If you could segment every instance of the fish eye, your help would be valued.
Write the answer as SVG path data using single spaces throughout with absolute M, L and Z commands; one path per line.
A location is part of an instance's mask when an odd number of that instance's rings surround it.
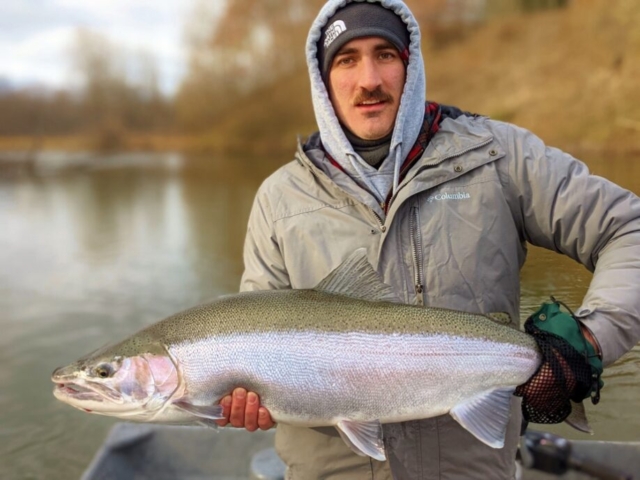
M 104 363 L 99 365 L 94 369 L 94 374 L 99 377 L 102 378 L 107 378 L 111 376 L 114 372 L 114 371 L 113 367 L 109 364 L 108 363 Z

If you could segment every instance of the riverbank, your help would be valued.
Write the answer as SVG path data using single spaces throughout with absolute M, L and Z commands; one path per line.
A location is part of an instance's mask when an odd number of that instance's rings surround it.
M 423 47 L 427 74 L 427 97 L 432 100 L 519 125 L 539 135 L 547 144 L 561 148 L 578 156 L 640 154 L 640 90 L 636 87 L 640 72 L 640 5 L 635 2 L 583 0 L 566 8 L 493 19 L 442 49 L 425 43 Z M 283 156 L 289 159 L 294 151 L 296 136 L 305 137 L 315 130 L 307 71 L 301 69 L 238 102 L 215 127 L 199 133 L 158 133 L 150 134 L 109 131 L 92 135 L 59 137 L 0 137 L 0 150 L 110 150 L 180 151 L 202 153 Z
M 264 155 L 266 151 L 269 158 L 283 156 L 283 162 L 291 159 L 295 150 L 296 134 L 292 134 L 289 138 L 264 139 L 260 138 L 241 145 L 241 141 L 225 140 L 216 135 L 191 135 L 169 134 L 164 135 L 130 134 L 121 139 L 117 148 L 105 150 L 95 147 L 96 142 L 92 137 L 79 135 L 41 137 L 35 142 L 31 137 L 0 137 L 0 156 L 5 152 L 22 152 L 26 159 L 40 152 L 115 152 L 180 152 L 188 154 L 235 155 L 241 152 L 245 158 L 257 155 Z M 640 158 L 640 131 L 635 136 L 631 135 L 627 141 L 603 142 L 595 142 L 588 139 L 579 142 L 561 141 L 547 144 L 560 148 L 578 158 L 590 158 L 607 156 Z
M 144 151 L 148 152 L 177 151 L 188 151 L 198 144 L 197 136 L 172 133 L 142 133 L 130 132 L 113 139 L 110 146 L 105 145 L 105 141 L 100 135 L 90 134 L 82 134 L 47 136 L 0 136 L 0 151 L 21 151 L 26 152 L 49 151 L 65 151 L 69 152 L 92 151 Z

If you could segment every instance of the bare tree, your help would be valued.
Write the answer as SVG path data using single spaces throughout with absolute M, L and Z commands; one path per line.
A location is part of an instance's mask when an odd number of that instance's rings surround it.
M 71 62 L 74 71 L 80 82 L 83 114 L 86 120 L 86 127 L 98 134 L 100 145 L 106 147 L 117 147 L 124 134 L 129 130 L 142 131 L 169 125 L 173 121 L 169 106 L 160 94 L 156 62 L 152 55 L 146 51 L 128 52 L 118 47 L 105 36 L 86 29 L 79 29 L 70 52 Z
M 214 124 L 239 99 L 304 66 L 304 43 L 309 24 L 323 2 L 322 0 L 228 0 L 221 9 L 219 4 L 201 0 L 187 24 L 189 56 L 188 71 L 177 98 L 177 110 L 181 124 L 188 129 L 205 128 Z

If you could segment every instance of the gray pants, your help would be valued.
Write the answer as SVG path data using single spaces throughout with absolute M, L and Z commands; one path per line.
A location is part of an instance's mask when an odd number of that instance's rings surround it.
M 385 444 L 388 458 L 387 462 L 381 462 L 354 454 L 332 428 L 322 429 L 309 429 L 282 424 L 278 425 L 276 435 L 276 450 L 287 466 L 287 480 L 412 480 L 513 480 L 515 476 L 515 460 L 521 420 L 518 398 L 512 405 L 512 413 L 504 449 L 494 449 L 478 441 L 448 415 L 431 419 L 384 426 Z

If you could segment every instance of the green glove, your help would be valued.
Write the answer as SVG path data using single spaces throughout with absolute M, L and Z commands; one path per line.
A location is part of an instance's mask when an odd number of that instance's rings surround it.
M 552 297 L 552 301 L 544 303 L 525 323 L 525 331 L 534 337 L 543 357 L 540 368 L 526 383 L 517 387 L 515 394 L 523 398 L 522 407 L 525 420 L 536 423 L 559 423 L 565 420 L 571 412 L 571 401 L 578 403 L 590 396 L 593 404 L 598 403 L 603 383 L 601 379 L 602 363 L 593 346 L 585 338 L 580 327 L 580 323 L 566 306 Z
M 573 401 L 579 401 L 591 396 L 593 403 L 597 404 L 599 400 L 599 391 L 604 385 L 601 376 L 603 370 L 602 361 L 591 343 L 587 341 L 582 332 L 579 321 L 575 317 L 571 311 L 562 303 L 557 301 L 552 296 L 552 301 L 543 303 L 539 310 L 530 317 L 534 327 L 564 340 L 584 358 L 591 368 L 591 381 L 588 389 L 582 398 Z M 566 311 L 563 311 L 563 306 Z

